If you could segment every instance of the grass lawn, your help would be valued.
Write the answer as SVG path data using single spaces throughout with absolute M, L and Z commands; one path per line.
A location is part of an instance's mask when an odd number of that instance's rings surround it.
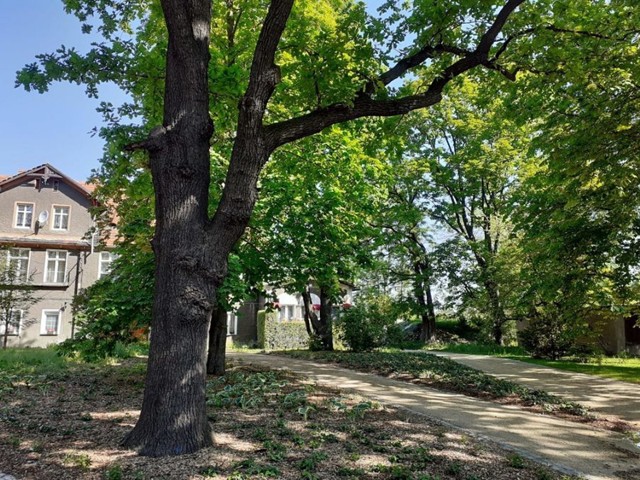
M 36 374 L 40 375 L 58 373 L 66 370 L 68 364 L 64 359 L 57 355 L 53 349 L 45 349 L 33 348 L 19 349 L 10 349 L 0 350 L 0 372 L 10 373 L 22 375 Z
M 556 361 L 536 359 L 529 357 L 522 357 L 512 356 L 511 358 L 527 362 L 564 370 L 600 376 L 617 380 L 640 384 L 640 358 L 597 358 L 584 362 L 564 360 Z
M 539 359 L 535 359 L 530 356 L 520 347 L 502 347 L 494 345 L 467 344 L 449 344 L 436 348 L 427 348 L 427 350 L 440 350 L 450 352 L 502 357 L 564 370 L 600 376 L 617 380 L 640 384 L 640 358 L 595 357 L 586 361 L 567 359 L 556 361 Z

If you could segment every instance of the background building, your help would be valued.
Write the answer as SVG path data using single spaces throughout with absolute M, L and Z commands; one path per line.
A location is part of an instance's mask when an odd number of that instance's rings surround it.
M 9 177 L 0 177 L 0 261 L 17 270 L 22 281 L 31 283 L 39 300 L 26 311 L 16 312 L 15 318 L 20 320 L 9 327 L 8 346 L 33 347 L 42 347 L 65 340 L 74 334 L 75 326 L 72 309 L 72 302 L 77 293 L 108 273 L 113 256 L 107 249 L 100 250 L 96 235 L 91 235 L 95 225 L 90 210 L 94 202 L 91 196 L 92 186 L 71 179 L 50 165 L 45 164 Z M 0 328 L 0 334 L 4 334 L 4 324 Z

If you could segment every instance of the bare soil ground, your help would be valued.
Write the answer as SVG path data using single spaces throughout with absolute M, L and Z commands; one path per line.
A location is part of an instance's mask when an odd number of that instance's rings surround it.
M 208 409 L 215 435 L 215 446 L 192 455 L 155 459 L 141 457 L 119 447 L 119 442 L 136 421 L 141 401 L 145 363 L 141 360 L 130 360 L 118 365 L 74 365 L 62 373 L 14 378 L 11 384 L 0 390 L 0 472 L 9 473 L 22 480 L 97 479 L 259 479 L 263 478 L 300 479 L 494 480 L 546 480 L 566 478 L 504 450 L 489 442 L 483 442 L 440 425 L 408 417 L 401 412 L 383 408 L 375 402 L 311 384 L 284 372 L 263 371 L 233 366 L 225 377 L 210 380 L 208 387 Z

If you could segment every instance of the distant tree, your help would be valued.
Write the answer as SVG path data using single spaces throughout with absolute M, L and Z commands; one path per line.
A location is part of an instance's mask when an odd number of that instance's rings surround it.
M 406 143 L 405 129 L 392 120 L 385 128 L 392 131 L 384 135 L 384 146 L 377 150 L 378 155 L 385 160 L 386 175 L 382 175 L 378 188 L 385 193 L 385 199 L 381 202 L 380 211 L 372 220 L 380 230 L 378 256 L 381 263 L 378 267 L 387 269 L 387 279 L 397 284 L 409 283 L 410 294 L 406 295 L 404 304 L 410 312 L 420 318 L 421 324 L 419 339 L 423 342 L 435 341 L 436 329 L 436 317 L 433 287 L 437 281 L 434 266 L 435 256 L 433 234 L 435 229 L 427 214 L 429 189 L 428 166 L 422 159 L 407 158 L 408 150 Z M 396 143 L 390 140 L 396 138 Z
M 333 350 L 332 327 L 332 306 L 342 298 L 340 280 L 351 281 L 357 273 L 370 259 L 373 230 L 370 218 L 376 214 L 378 191 L 374 180 L 380 163 L 364 153 L 362 139 L 370 136 L 365 125 L 355 125 L 351 128 L 335 127 L 329 131 L 291 146 L 275 155 L 267 167 L 261 180 L 261 196 L 250 226 L 251 244 L 257 248 L 265 265 L 265 279 L 271 286 L 278 286 L 301 294 L 303 300 L 304 318 L 314 348 Z M 314 310 L 310 285 L 318 288 L 320 306 L 319 311 Z
M 32 276 L 27 270 L 28 262 L 20 258 L 19 249 L 11 248 L 6 250 L 0 250 L 0 320 L 3 331 L 2 344 L 3 349 L 7 349 L 8 337 L 12 332 L 19 333 L 20 329 L 32 324 L 35 320 L 27 318 L 25 314 L 31 306 L 38 302 L 39 298 L 36 294 L 31 284 Z

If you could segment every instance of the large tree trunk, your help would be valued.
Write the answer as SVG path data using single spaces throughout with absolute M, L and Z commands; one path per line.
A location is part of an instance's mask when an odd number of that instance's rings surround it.
M 208 243 L 207 232 L 208 193 L 210 176 L 209 139 L 212 133 L 208 102 L 209 25 L 211 12 L 209 0 L 194 0 L 184 4 L 175 0 L 162 0 L 169 36 L 167 59 L 163 126 L 154 130 L 141 148 L 149 150 L 156 202 L 156 229 L 153 243 L 156 265 L 151 345 L 141 414 L 135 427 L 123 441 L 123 445 L 139 449 L 142 455 L 155 456 L 186 454 L 213 444 L 211 430 L 207 419 L 205 394 L 207 341 L 211 316 L 215 302 L 216 289 L 225 274 L 227 252 L 212 251 Z
M 141 454 L 151 456 L 178 455 L 196 451 L 212 444 L 211 430 L 208 421 L 205 407 L 206 357 L 206 343 L 211 313 L 215 299 L 215 287 L 196 267 L 187 267 L 187 253 L 198 246 L 194 240 L 175 232 L 182 232 L 189 226 L 181 224 L 174 230 L 158 225 L 156 253 L 156 284 L 149 361 L 141 414 L 135 427 L 123 441 L 123 445 L 132 448 L 139 448 Z M 174 248 L 161 247 L 168 244 Z M 199 263 L 203 260 L 192 258 Z
M 218 304 L 212 315 L 211 325 L 209 331 L 208 353 L 207 360 L 207 374 L 212 375 L 224 375 L 225 371 L 225 363 L 227 332 L 227 311 Z

